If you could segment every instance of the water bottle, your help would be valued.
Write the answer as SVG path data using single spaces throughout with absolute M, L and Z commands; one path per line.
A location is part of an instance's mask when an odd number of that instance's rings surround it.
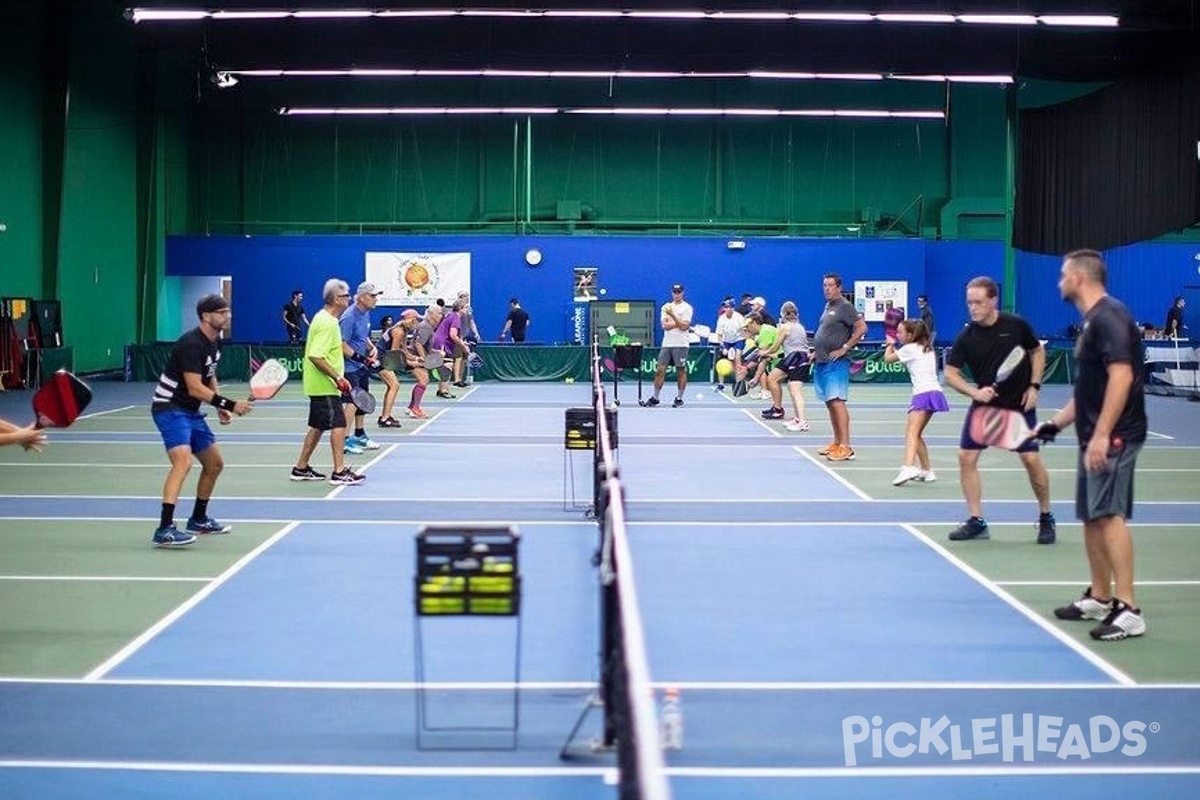
M 661 747 L 665 750 L 681 750 L 683 745 L 683 718 L 678 688 L 670 687 L 665 690 L 660 712 L 660 739 Z

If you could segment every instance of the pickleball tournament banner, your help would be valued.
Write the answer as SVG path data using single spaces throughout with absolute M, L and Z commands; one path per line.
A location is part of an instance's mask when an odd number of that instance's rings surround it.
M 455 253 L 423 253 L 365 252 L 365 279 L 384 291 L 379 300 L 380 306 L 426 306 L 434 304 L 439 297 L 451 305 L 459 291 L 470 291 L 471 254 L 467 252 Z

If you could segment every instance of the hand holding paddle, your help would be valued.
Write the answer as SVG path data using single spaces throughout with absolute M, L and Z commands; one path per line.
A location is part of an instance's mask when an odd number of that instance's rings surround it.
M 40 451 L 48 441 L 42 429 L 50 427 L 68 427 L 80 416 L 92 399 L 92 392 L 86 384 L 70 372 L 59 370 L 35 393 L 32 402 L 36 422 L 25 428 L 14 427 L 9 433 L 14 436 L 14 443 L 19 443 L 26 450 Z

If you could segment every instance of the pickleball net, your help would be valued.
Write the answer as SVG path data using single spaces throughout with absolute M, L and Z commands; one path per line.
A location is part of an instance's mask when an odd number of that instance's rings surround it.
M 592 343 L 592 387 L 596 426 L 595 480 L 600 483 L 595 494 L 600 499 L 595 510 L 600 529 L 599 572 L 602 596 L 600 693 L 604 715 L 604 745 L 616 750 L 618 767 L 618 796 L 623 800 L 670 800 L 671 794 L 659 741 L 657 714 L 627 532 L 624 489 L 620 479 L 606 413 L 606 401 L 598 343 Z

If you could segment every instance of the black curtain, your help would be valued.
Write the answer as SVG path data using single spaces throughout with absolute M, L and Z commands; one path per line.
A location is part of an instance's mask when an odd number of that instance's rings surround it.
M 1013 246 L 1031 253 L 1061 254 L 1077 248 L 1106 249 L 1159 236 L 1200 222 L 1200 60 L 1189 66 L 1173 72 L 1126 79 L 1093 94 L 1065 104 L 1020 112 Z

